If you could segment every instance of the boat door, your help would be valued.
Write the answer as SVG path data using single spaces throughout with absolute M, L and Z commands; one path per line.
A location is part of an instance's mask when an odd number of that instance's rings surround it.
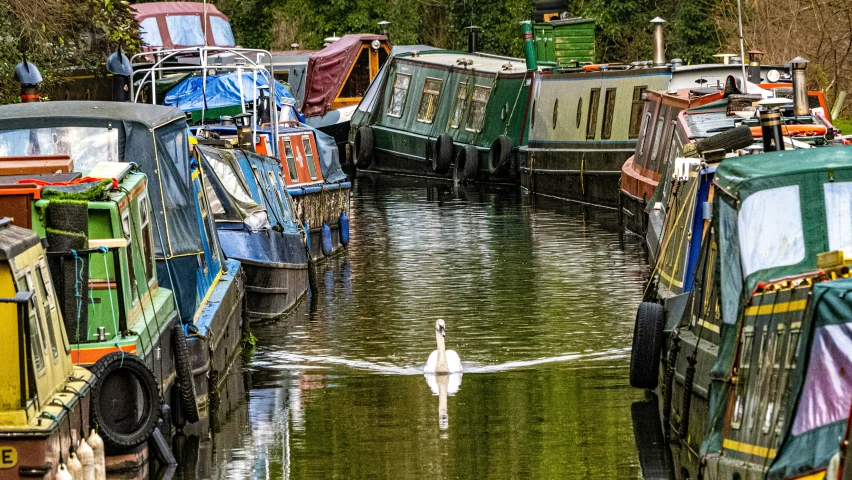
M 279 150 L 281 154 L 281 162 L 286 172 L 285 181 L 288 187 L 299 186 L 317 183 L 321 183 L 323 179 L 316 146 L 315 138 L 312 132 L 305 131 L 279 135 Z

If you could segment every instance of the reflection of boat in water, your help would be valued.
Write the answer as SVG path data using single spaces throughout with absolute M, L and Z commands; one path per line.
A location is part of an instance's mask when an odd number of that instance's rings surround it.
M 645 400 L 634 402 L 631 406 L 631 414 L 634 436 L 643 478 L 645 480 L 667 480 L 675 478 L 672 469 L 671 452 L 663 432 L 659 416 L 659 403 L 656 394 L 649 393 Z

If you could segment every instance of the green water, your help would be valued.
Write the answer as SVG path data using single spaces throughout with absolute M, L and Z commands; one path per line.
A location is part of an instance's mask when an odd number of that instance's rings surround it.
M 402 177 L 360 176 L 353 189 L 350 253 L 319 267 L 319 291 L 287 318 L 252 328 L 259 344 L 230 377 L 231 388 L 223 392 L 223 411 L 209 438 L 189 440 L 190 448 L 183 448 L 178 478 L 401 479 L 440 478 L 476 479 L 579 478 L 642 478 L 630 407 L 645 396 L 627 385 L 629 351 L 635 309 L 642 296 L 642 281 L 647 272 L 641 247 L 636 239 L 620 240 L 615 211 L 531 197 L 511 188 L 480 187 L 454 188 L 452 184 Z M 445 319 L 447 347 L 458 351 L 466 372 L 448 379 L 446 402 L 445 412 L 421 370 L 435 343 L 435 319 Z

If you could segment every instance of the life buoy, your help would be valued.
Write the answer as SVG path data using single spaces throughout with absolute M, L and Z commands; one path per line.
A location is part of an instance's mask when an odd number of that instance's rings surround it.
M 361 127 L 357 130 L 353 147 L 353 163 L 357 169 L 364 169 L 369 167 L 372 162 L 372 160 L 374 145 L 373 133 L 371 127 Z
M 501 135 L 492 142 L 489 152 L 489 173 L 492 175 L 499 175 L 505 172 L 510 163 L 510 159 L 513 147 L 512 139 L 505 135 Z
M 478 172 L 479 161 L 477 148 L 473 145 L 466 145 L 458 153 L 456 157 L 454 169 L 454 181 L 457 183 L 462 183 L 474 181 Z
M 152 433 L 162 413 L 162 400 L 159 394 L 154 374 L 142 359 L 133 354 L 122 352 L 113 352 L 103 357 L 90 369 L 97 379 L 91 390 L 90 424 L 96 425 L 107 449 L 118 450 L 133 448 L 145 442 Z
M 447 134 L 442 134 L 437 139 L 435 145 L 435 151 L 432 157 L 432 169 L 435 174 L 444 175 L 448 173 L 452 163 L 453 147 L 453 140 L 451 136 Z
M 172 349 L 174 361 L 178 382 L 180 407 L 185 420 L 190 423 L 196 423 L 199 419 L 199 411 L 196 399 L 196 392 L 188 346 L 183 327 L 178 320 L 173 327 L 172 339 Z

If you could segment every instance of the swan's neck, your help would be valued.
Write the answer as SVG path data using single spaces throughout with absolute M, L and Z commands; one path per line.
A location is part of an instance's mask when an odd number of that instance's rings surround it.
M 436 330 L 436 336 L 438 357 L 437 359 L 435 371 L 437 373 L 449 373 L 449 368 L 446 354 L 444 338 L 440 333 L 440 332 Z

